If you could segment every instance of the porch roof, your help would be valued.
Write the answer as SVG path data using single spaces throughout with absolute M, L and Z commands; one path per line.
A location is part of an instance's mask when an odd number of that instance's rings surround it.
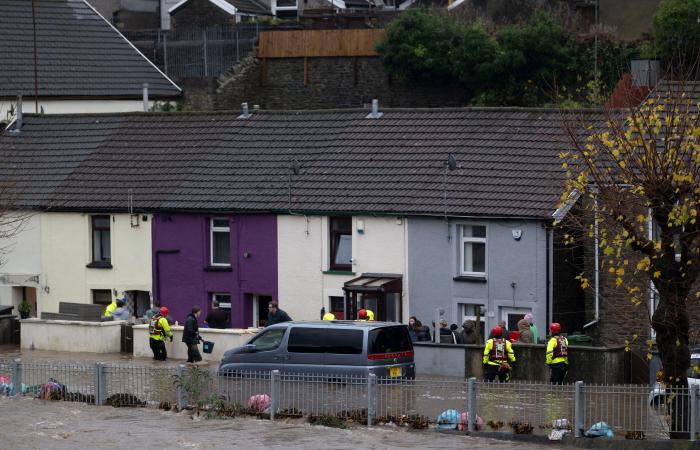
M 368 292 L 399 293 L 402 291 L 402 275 L 398 274 L 376 273 L 366 273 L 361 276 L 348 281 L 344 285 L 343 289 L 347 292 L 359 292 L 357 293 Z

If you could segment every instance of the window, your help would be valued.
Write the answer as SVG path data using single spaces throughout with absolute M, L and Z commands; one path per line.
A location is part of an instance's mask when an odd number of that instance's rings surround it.
M 267 351 L 276 350 L 280 345 L 284 337 L 286 331 L 286 327 L 281 329 L 274 329 L 268 330 L 264 332 L 255 338 L 251 343 L 255 345 L 256 351 Z
M 352 270 L 352 217 L 330 217 L 330 269 L 339 270 Z
M 112 299 L 111 290 L 92 290 L 92 300 L 93 304 L 97 304 L 106 306 L 112 303 Z
M 486 226 L 476 225 L 464 225 L 460 227 L 461 229 L 461 247 L 460 251 L 461 255 L 461 265 L 460 270 L 462 275 L 473 276 L 486 276 L 486 247 L 487 241 Z
M 526 314 L 531 312 L 531 309 L 502 308 L 502 318 L 506 323 L 508 331 L 518 331 L 518 322 L 523 319 Z
M 340 296 L 332 296 L 329 298 L 330 312 L 339 320 L 343 320 L 345 312 L 344 310 L 345 306 L 345 301 L 344 297 Z
M 324 339 L 321 338 L 325 334 L 323 328 L 307 328 L 295 327 L 291 329 L 288 344 L 288 351 L 294 353 L 324 353 Z
M 211 245 L 211 265 L 216 266 L 230 266 L 230 228 L 228 219 L 224 218 L 211 218 L 211 233 L 210 237 Z
M 230 309 L 231 307 L 231 295 L 227 293 L 213 293 L 212 296 L 212 302 L 218 302 L 220 308 L 225 309 Z
M 484 338 L 486 334 L 485 320 L 486 310 L 485 306 L 480 304 L 460 304 L 460 306 L 462 321 L 459 326 L 466 320 L 472 320 L 475 324 L 479 323 L 478 329 L 480 342 L 484 342 Z
M 342 354 L 362 354 L 363 350 L 363 340 L 364 334 L 363 330 L 349 329 L 340 329 L 328 328 L 325 337 L 325 353 Z
M 369 354 L 377 354 L 409 351 L 413 350 L 408 330 L 405 326 L 394 326 L 375 329 L 370 331 L 369 336 Z
M 92 233 L 92 256 L 93 262 L 110 264 L 111 260 L 110 233 L 110 215 L 97 215 L 91 217 Z

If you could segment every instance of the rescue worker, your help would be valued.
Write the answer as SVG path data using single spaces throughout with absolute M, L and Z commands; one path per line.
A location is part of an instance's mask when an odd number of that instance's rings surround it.
M 336 320 L 336 319 L 335 315 L 329 312 L 327 313 L 325 313 L 322 320 L 327 321 L 331 321 Z
M 114 298 L 110 304 L 106 307 L 104 315 L 106 317 L 110 317 L 117 308 L 118 307 L 116 298 Z
M 370 321 L 374 321 L 374 312 L 369 309 L 360 309 L 358 313 L 358 319 L 361 320 Z
M 492 382 L 498 376 L 500 382 L 505 382 L 509 381 L 512 368 L 511 364 L 515 363 L 516 359 L 510 341 L 502 337 L 503 331 L 500 326 L 496 326 L 491 330 L 492 337 L 487 342 L 485 346 L 483 355 L 484 375 L 486 380 Z
M 169 313 L 169 308 L 162 306 L 156 314 L 152 316 L 149 322 L 149 339 L 150 347 L 154 355 L 154 359 L 164 361 L 167 359 L 167 353 L 165 345 L 165 339 L 169 338 L 171 343 L 173 340 L 173 334 L 170 329 L 170 326 L 166 318 Z
M 551 323 L 549 328 L 550 330 L 550 338 L 547 345 L 546 356 L 546 362 L 550 369 L 550 382 L 554 384 L 562 384 L 568 371 L 568 341 L 566 337 L 561 335 L 561 325 L 558 323 Z

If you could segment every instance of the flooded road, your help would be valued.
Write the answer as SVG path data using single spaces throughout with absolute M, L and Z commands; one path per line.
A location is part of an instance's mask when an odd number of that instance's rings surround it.
M 447 449 L 468 448 L 509 450 L 565 448 L 548 445 L 519 443 L 458 435 L 439 434 L 433 431 L 416 432 L 390 427 L 339 429 L 310 425 L 300 420 L 271 422 L 252 418 L 218 419 L 207 420 L 202 418 L 150 409 L 96 407 L 72 403 L 44 401 L 25 398 L 14 400 L 2 396 L 0 400 L 0 447 L 11 449 L 73 449 L 80 448 L 125 449 L 154 447 L 196 449 L 250 448 L 321 449 L 385 449 L 394 448 Z

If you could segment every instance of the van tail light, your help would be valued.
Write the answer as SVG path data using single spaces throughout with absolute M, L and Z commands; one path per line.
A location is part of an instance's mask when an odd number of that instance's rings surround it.
M 368 354 L 368 360 L 376 360 L 395 359 L 405 357 L 414 357 L 414 351 L 406 351 L 404 352 L 384 353 L 380 353 Z

